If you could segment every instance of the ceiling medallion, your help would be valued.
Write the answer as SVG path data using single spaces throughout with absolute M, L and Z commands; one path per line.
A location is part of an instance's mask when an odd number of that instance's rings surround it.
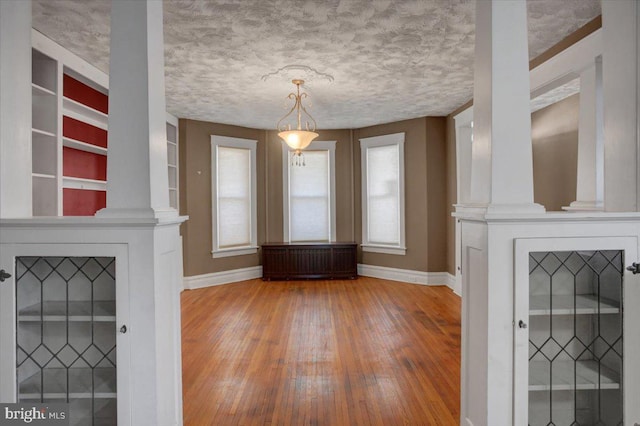
M 260 78 L 264 81 L 274 78 L 283 79 L 289 81 L 296 79 L 300 79 L 307 82 L 323 80 L 330 82 L 334 82 L 334 77 L 330 74 L 321 72 L 311 67 L 304 65 L 287 65 L 273 72 L 264 75 Z

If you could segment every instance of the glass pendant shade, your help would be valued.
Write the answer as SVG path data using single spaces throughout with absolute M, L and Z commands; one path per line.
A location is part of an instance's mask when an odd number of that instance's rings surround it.
M 314 132 L 301 130 L 291 130 L 287 131 L 278 132 L 278 136 L 285 141 L 286 144 L 292 149 L 297 151 L 305 149 L 315 138 L 319 136 L 319 134 Z

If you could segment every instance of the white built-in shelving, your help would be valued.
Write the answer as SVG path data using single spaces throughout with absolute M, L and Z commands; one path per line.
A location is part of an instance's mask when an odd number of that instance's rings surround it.
M 104 171 L 108 150 L 104 136 L 96 136 L 97 133 L 108 131 L 108 115 L 104 107 L 91 101 L 85 103 L 77 101 L 83 97 L 67 93 L 67 82 L 92 93 L 89 97 L 95 101 L 95 96 L 108 96 L 108 76 L 44 37 L 39 33 L 33 32 L 34 46 L 32 50 L 32 163 L 33 216 L 92 215 L 106 198 L 99 202 L 99 193 L 105 192 L 107 188 Z M 178 147 L 178 119 L 167 113 L 166 135 L 169 202 L 171 207 L 178 209 L 179 198 Z M 67 131 L 66 124 L 76 125 L 78 120 L 84 128 L 73 133 Z
M 63 137 L 63 146 L 84 151 L 90 152 L 103 155 L 107 155 L 108 149 L 95 145 L 80 141 L 67 137 Z
M 169 202 L 171 208 L 178 209 L 179 207 L 179 195 L 178 156 L 178 119 L 167 113 L 166 131 L 167 143 L 168 182 L 169 190 Z
M 57 137 L 58 128 L 57 109 L 58 83 L 56 74 L 57 70 L 57 62 L 50 57 L 36 50 L 32 50 L 32 184 L 33 214 L 39 216 L 56 215 L 58 211 L 58 187 L 57 178 L 58 174 Z
M 97 367 L 95 368 L 45 368 L 22 381 L 19 387 L 19 399 L 24 400 L 56 399 L 67 400 L 67 383 L 69 383 L 69 399 L 116 399 L 116 367 Z M 44 382 L 46 392 L 41 392 L 41 387 Z
M 575 315 L 606 314 L 616 314 L 620 312 L 619 303 L 615 301 L 604 298 L 600 298 L 596 295 L 590 294 L 579 294 L 575 295 L 554 295 L 552 298 L 547 295 L 543 296 L 530 296 L 530 305 L 529 316 L 554 315 Z
M 554 251 L 529 253 L 529 296 L 528 300 L 529 328 L 528 394 L 529 425 L 564 424 L 597 424 L 598 419 L 606 424 L 619 424 L 622 414 L 622 371 L 623 359 L 622 300 L 623 255 L 620 250 L 583 250 L 579 251 Z
M 98 417 L 105 420 L 103 424 L 117 424 L 117 405 L 116 322 L 117 318 L 116 303 L 115 257 L 69 257 L 51 256 L 45 257 L 19 256 L 15 258 L 16 264 L 16 347 L 17 393 L 19 402 L 41 401 L 70 403 L 70 425 L 95 425 L 94 419 Z
M 114 300 L 102 300 L 100 301 L 46 301 L 30 305 L 23 308 L 18 312 L 18 321 L 90 321 L 115 322 L 116 314 Z
M 592 360 L 577 361 L 567 360 L 560 360 L 552 364 L 545 361 L 531 361 L 529 368 L 529 391 L 568 390 L 583 390 L 616 389 L 620 389 L 620 375 L 613 370 Z
M 63 97 L 63 109 L 64 115 L 89 124 L 107 131 L 108 128 L 108 115 L 102 112 L 76 101 L 67 97 Z

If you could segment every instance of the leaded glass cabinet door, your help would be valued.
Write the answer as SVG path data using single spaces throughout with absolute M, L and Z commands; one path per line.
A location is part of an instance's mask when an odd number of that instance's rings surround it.
M 3 246 L 2 265 L 11 264 L 11 282 L 2 283 L 2 338 L 3 400 L 27 403 L 68 403 L 70 424 L 91 426 L 126 424 L 126 413 L 119 413 L 121 393 L 126 394 L 126 377 L 119 372 L 121 357 L 121 344 L 126 344 L 120 329 L 119 286 L 116 281 L 124 275 L 119 269 L 122 265 L 112 248 L 80 247 L 57 245 L 36 249 L 28 245 Z M 14 252 L 5 256 L 5 250 Z
M 638 279 L 626 267 L 637 260 L 638 241 L 636 237 L 602 238 L 521 239 L 516 241 L 515 292 L 514 423 L 533 426 L 613 425 L 633 424 L 640 422 L 638 385 L 640 381 L 638 352 L 640 335 L 637 330 L 639 293 Z

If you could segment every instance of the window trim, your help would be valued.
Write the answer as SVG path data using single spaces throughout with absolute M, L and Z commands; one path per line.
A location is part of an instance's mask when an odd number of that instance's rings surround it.
M 378 136 L 359 139 L 361 155 L 361 187 L 362 209 L 362 240 L 361 247 L 364 252 L 371 252 L 396 255 L 406 255 L 406 236 L 405 229 L 406 225 L 405 206 L 405 159 L 404 152 L 405 132 Z M 399 238 L 400 240 L 398 244 L 387 244 L 372 242 L 369 241 L 368 202 L 368 187 L 367 152 L 369 148 L 386 146 L 397 145 L 399 150 L 399 223 Z
M 310 145 L 303 152 L 303 156 L 305 151 L 329 151 L 329 208 L 330 212 L 329 217 L 330 238 L 329 242 L 336 242 L 336 205 L 335 182 L 335 159 L 336 141 L 312 141 Z M 287 243 L 291 243 L 290 234 L 290 228 L 289 181 L 289 176 L 290 164 L 289 153 L 294 151 L 282 140 L 283 190 L 283 241 Z M 303 243 L 303 241 L 295 241 L 292 243 Z M 323 240 L 318 242 L 328 242 Z M 307 241 L 311 243 L 317 241 Z
M 252 254 L 257 253 L 257 183 L 256 162 L 257 140 L 246 139 L 215 135 L 211 135 L 211 186 L 212 202 L 211 206 L 212 222 L 212 258 L 219 258 Z M 218 198 L 217 194 L 218 190 L 217 183 L 217 147 L 224 147 L 250 150 L 251 163 L 250 167 L 251 175 L 250 179 L 251 191 L 250 224 L 250 244 L 246 245 L 228 248 L 220 248 L 218 226 Z

